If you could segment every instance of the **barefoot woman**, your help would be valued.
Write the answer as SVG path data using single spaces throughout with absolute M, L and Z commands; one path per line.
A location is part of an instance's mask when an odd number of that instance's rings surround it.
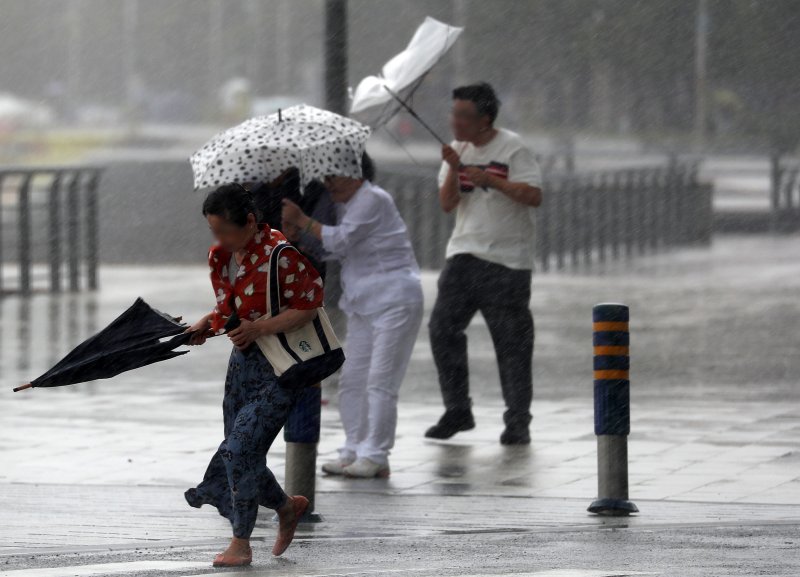
M 279 289 L 287 308 L 273 318 L 266 318 L 266 293 L 269 256 L 274 247 L 287 241 L 280 232 L 259 223 L 252 195 L 239 185 L 226 185 L 209 194 L 202 208 L 216 241 L 209 253 L 210 276 L 217 302 L 213 311 L 202 318 L 188 330 L 196 332 L 191 344 L 201 345 L 209 335 L 222 333 L 226 322 L 235 310 L 241 320 L 241 326 L 227 333 L 234 346 L 229 362 L 223 403 L 224 439 L 213 456 L 201 484 L 185 492 L 186 500 L 193 507 L 210 504 L 232 523 L 233 537 L 230 546 L 214 560 L 214 566 L 237 566 L 251 564 L 252 556 L 249 540 L 255 524 L 259 505 L 276 510 L 279 518 L 278 536 L 272 554 L 281 555 L 291 543 L 298 521 L 309 503 L 305 497 L 286 495 L 266 465 L 266 454 L 283 425 L 299 391 L 281 388 L 272 367 L 254 340 L 263 335 L 291 331 L 313 320 L 323 300 L 322 281 L 314 268 L 296 250 L 283 251 L 279 265 Z

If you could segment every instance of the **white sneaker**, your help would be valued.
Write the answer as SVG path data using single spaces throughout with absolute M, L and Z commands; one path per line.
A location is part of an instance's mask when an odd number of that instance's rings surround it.
M 344 475 L 344 468 L 353 463 L 356 459 L 340 459 L 342 458 L 336 460 L 327 462 L 322 465 L 322 471 L 330 475 Z
M 344 475 L 348 477 L 367 478 L 386 478 L 390 476 L 390 469 L 388 464 L 380 464 L 367 458 L 359 458 L 353 463 L 343 468 Z

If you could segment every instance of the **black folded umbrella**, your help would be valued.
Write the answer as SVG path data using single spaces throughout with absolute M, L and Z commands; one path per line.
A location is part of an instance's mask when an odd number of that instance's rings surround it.
M 174 349 L 189 342 L 192 333 L 185 333 L 186 325 L 180 323 L 180 318 L 176 318 L 151 308 L 142 298 L 137 298 L 134 304 L 104 329 L 79 345 L 48 371 L 30 383 L 14 388 L 14 392 L 32 387 L 54 387 L 113 377 L 123 372 L 185 354 L 189 351 L 175 351 Z

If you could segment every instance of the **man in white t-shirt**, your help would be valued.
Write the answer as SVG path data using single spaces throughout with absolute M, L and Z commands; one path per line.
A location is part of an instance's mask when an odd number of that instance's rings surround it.
M 476 312 L 481 312 L 490 330 L 498 362 L 502 391 L 507 408 L 504 414 L 505 429 L 499 442 L 509 445 L 530 443 L 529 425 L 532 390 L 533 320 L 529 305 L 534 253 L 534 210 L 542 201 L 540 169 L 532 152 L 514 132 L 493 127 L 500 105 L 491 85 L 481 83 L 454 89 L 451 119 L 455 141 L 442 149 L 443 164 L 439 176 L 439 199 L 444 212 L 456 211 L 456 223 L 447 247 L 447 260 L 438 282 L 438 295 L 429 324 L 430 338 L 446 412 L 426 433 L 426 437 L 444 439 L 474 427 L 469 388 L 466 329 Z

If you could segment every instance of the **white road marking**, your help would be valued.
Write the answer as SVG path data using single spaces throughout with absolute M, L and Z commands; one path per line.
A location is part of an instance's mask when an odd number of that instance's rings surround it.
M 7 571 L 0 571 L 0 577 L 88 577 L 98 575 L 123 575 L 138 571 L 152 571 L 167 572 L 195 570 L 211 567 L 211 562 L 157 561 L 134 561 L 132 562 L 122 562 L 47 568 L 36 568 Z
M 624 577 L 642 575 L 651 575 L 654 573 L 645 573 L 634 571 L 612 570 L 567 569 L 554 569 L 549 570 L 520 573 L 477 574 L 462 575 L 458 577 Z
M 643 575 L 652 575 L 656 573 L 619 570 L 560 569 L 517 573 L 497 573 L 463 574 L 456 577 L 633 577 Z M 353 567 L 340 568 L 324 573 L 303 573 L 301 568 L 295 567 L 287 570 L 283 568 L 282 575 L 295 575 L 307 577 L 348 577 L 391 574 L 395 573 L 430 572 L 434 570 L 428 568 L 384 569 L 360 569 Z M 226 572 L 224 577 L 256 577 L 251 569 L 245 571 Z M 193 575 L 188 577 L 207 577 L 204 575 Z

